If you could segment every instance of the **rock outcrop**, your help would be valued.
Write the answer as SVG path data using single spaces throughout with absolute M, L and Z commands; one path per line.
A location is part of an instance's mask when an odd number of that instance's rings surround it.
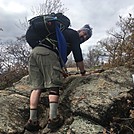
M 105 134 L 109 133 L 132 134 L 134 133 L 134 85 L 132 81 L 132 74 L 127 68 L 123 67 L 117 67 L 119 68 L 114 68 L 104 71 L 100 73 L 92 73 L 89 75 L 82 77 L 77 75 L 71 76 L 65 79 L 64 88 L 60 93 L 61 93 L 60 103 L 59 108 L 59 113 L 64 116 L 64 125 L 56 132 L 53 134 L 101 134 L 101 133 Z M 7 88 L 4 90 L 0 90 L 0 134 L 32 134 L 29 132 L 24 130 L 23 126 L 27 122 L 29 115 L 29 97 L 31 92 L 31 88 L 28 82 L 28 76 L 23 78 L 17 83 L 15 83 L 13 87 Z M 39 109 L 39 118 L 40 124 L 42 128 L 39 132 L 36 132 L 36 134 L 43 134 L 42 130 L 45 126 L 47 121 L 48 115 L 49 106 L 47 97 L 48 93 L 42 93 L 40 100 Z

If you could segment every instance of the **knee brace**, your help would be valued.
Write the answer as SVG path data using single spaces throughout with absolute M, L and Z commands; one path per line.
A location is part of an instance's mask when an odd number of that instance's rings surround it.
M 49 92 L 49 95 L 55 95 L 59 96 L 59 88 L 58 87 L 56 88 L 51 88 Z

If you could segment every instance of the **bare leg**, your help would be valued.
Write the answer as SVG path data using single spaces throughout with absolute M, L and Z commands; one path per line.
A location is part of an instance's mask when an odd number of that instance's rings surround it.
M 30 116 L 28 121 L 25 125 L 24 128 L 28 130 L 29 131 L 38 131 L 40 128 L 37 117 L 37 109 L 40 96 L 41 92 L 41 90 L 33 90 L 30 97 Z
M 41 90 L 33 90 L 30 97 L 30 120 L 37 121 L 37 109 L 40 96 L 41 92 Z
M 30 97 L 30 109 L 37 109 L 38 104 L 41 92 L 41 90 L 33 90 Z

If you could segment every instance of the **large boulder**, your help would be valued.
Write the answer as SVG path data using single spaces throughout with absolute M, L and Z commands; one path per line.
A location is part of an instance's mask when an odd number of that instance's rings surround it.
M 83 77 L 75 75 L 69 77 L 65 79 L 64 85 L 64 89 L 60 92 L 61 94 L 59 109 L 59 113 L 63 115 L 64 119 L 64 125 L 54 134 L 91 134 L 106 133 L 106 131 L 117 133 L 126 134 L 133 134 L 134 130 L 134 86 L 132 80 L 132 74 L 127 68 L 123 67 L 116 68 L 112 68 L 104 71 L 100 73 L 92 73 L 89 75 Z M 1 108 L 0 117 L 0 133 L 13 134 L 30 134 L 30 132 L 26 131 L 23 127 L 29 117 L 29 99 L 32 88 L 29 86 L 28 79 L 28 75 L 18 82 L 13 85 L 15 86 L 0 91 L 0 110 Z M 40 124 L 42 128 L 37 134 L 42 134 L 47 121 L 49 108 L 47 96 L 48 96 L 48 92 L 42 94 L 40 99 L 39 106 L 39 118 Z

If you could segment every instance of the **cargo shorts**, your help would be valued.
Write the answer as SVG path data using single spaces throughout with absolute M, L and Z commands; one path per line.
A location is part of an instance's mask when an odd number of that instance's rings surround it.
M 29 73 L 30 83 L 34 90 L 35 89 L 45 89 L 49 88 L 56 87 L 62 88 L 63 83 L 63 79 L 62 72 L 59 60 L 59 58 L 56 53 L 51 50 L 41 46 L 37 46 L 39 47 L 35 47 L 32 51 L 29 60 Z

